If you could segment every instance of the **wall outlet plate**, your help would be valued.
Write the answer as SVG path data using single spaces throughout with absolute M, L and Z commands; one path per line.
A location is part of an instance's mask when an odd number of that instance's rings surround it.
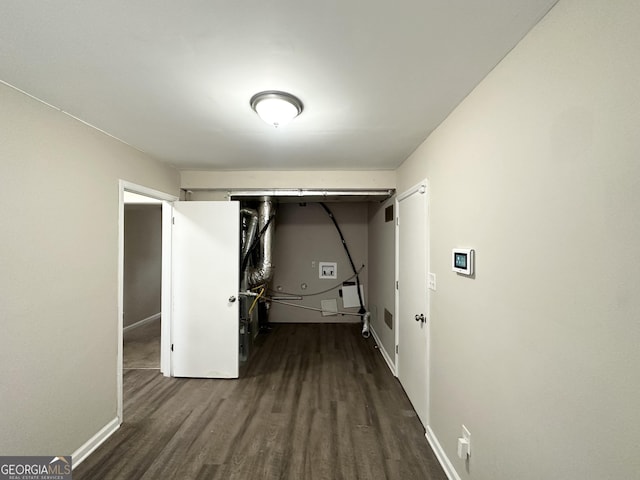
M 337 279 L 337 262 L 319 262 L 319 279 Z
M 433 291 L 436 291 L 436 275 L 433 273 L 428 273 L 428 288 Z

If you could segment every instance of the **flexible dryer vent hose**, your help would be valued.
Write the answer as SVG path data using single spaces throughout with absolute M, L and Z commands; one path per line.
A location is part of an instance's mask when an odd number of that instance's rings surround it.
M 363 316 L 363 320 L 362 333 L 363 338 L 369 338 L 370 336 L 370 312 L 366 312 Z

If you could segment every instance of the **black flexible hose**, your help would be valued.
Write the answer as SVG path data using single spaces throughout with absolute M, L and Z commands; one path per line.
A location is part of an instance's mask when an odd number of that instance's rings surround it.
M 360 289 L 360 282 L 358 272 L 353 261 L 348 248 L 346 241 L 340 228 L 332 212 L 325 203 L 321 202 L 319 203 L 331 219 L 340 237 L 343 246 L 345 250 L 350 263 L 354 273 L 356 277 L 357 291 L 360 307 L 359 313 L 362 314 L 366 313 L 366 308 L 365 308 Z

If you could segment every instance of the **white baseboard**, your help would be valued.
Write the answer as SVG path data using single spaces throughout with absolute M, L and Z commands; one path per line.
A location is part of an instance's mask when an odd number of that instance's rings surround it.
M 157 313 L 125 327 L 123 329 L 124 332 L 140 327 L 146 324 L 159 319 L 161 318 L 161 313 Z
M 83 461 L 105 441 L 120 427 L 120 423 L 119 418 L 116 417 L 106 425 L 89 440 L 72 454 L 72 468 L 75 469 Z
M 394 376 L 397 376 L 396 369 L 395 365 L 388 353 L 382 344 L 374 328 L 371 325 L 370 331 L 374 338 L 378 346 L 378 348 L 387 364 Z
M 425 435 L 427 440 L 435 454 L 446 475 L 449 480 L 461 480 L 460 478 L 448 457 L 444 451 L 435 434 L 429 426 L 427 426 Z

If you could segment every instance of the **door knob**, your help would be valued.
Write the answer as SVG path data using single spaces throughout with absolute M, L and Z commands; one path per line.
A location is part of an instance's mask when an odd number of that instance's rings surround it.
M 415 320 L 421 322 L 421 323 L 425 323 L 426 321 L 426 319 L 424 315 L 425 314 L 415 315 Z
M 231 296 L 228 301 L 230 302 L 228 303 L 234 303 L 236 301 L 236 297 L 235 296 Z

